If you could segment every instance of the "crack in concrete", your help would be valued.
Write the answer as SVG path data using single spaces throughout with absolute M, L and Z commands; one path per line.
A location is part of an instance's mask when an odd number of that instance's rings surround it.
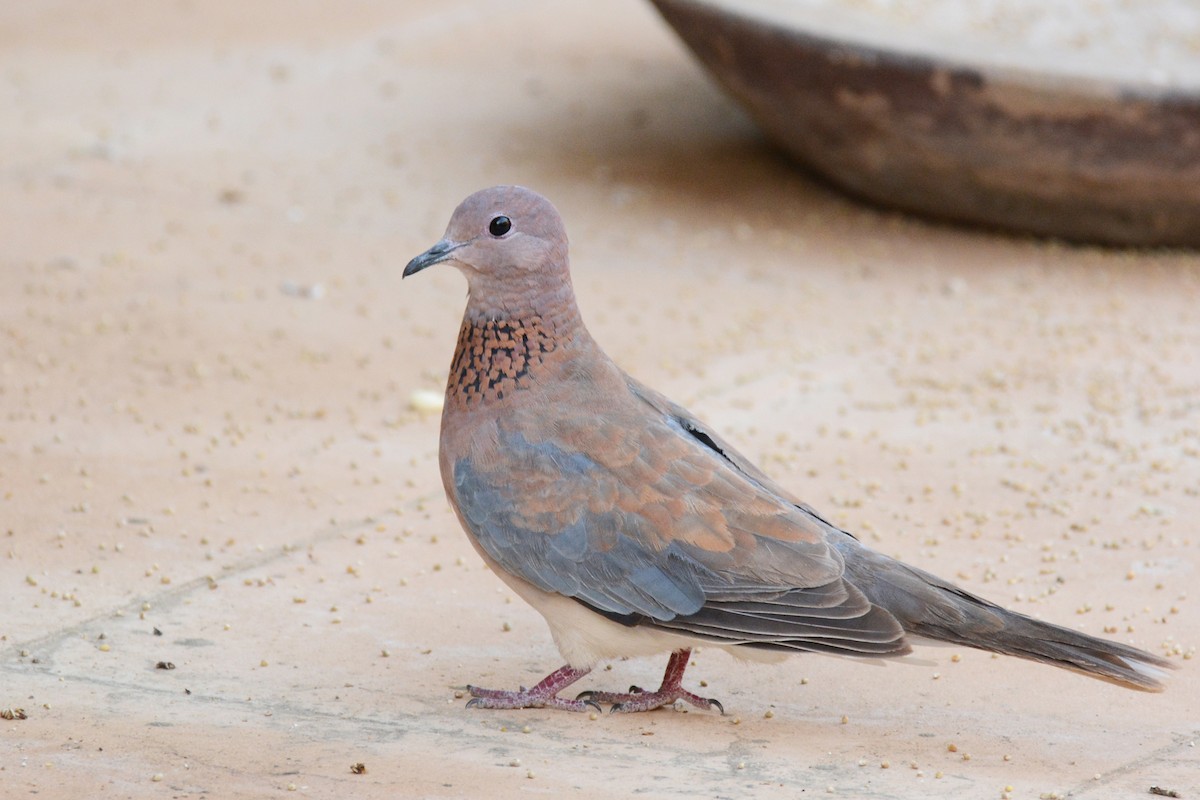
M 122 605 L 111 607 L 73 625 L 59 629 L 37 638 L 12 643 L 13 654 L 2 660 L 0 664 L 22 658 L 18 654 L 22 650 L 52 651 L 68 638 L 84 633 L 100 622 L 110 619 L 119 611 L 130 613 L 139 613 L 144 603 L 150 602 L 160 611 L 173 609 L 197 589 L 209 585 L 209 575 L 204 575 L 156 593 L 137 597 Z M 378 517 L 367 517 L 354 522 L 342 524 L 326 531 L 313 533 L 295 543 L 284 544 L 274 551 L 248 557 L 221 571 L 221 578 L 232 578 L 263 567 L 281 559 L 296 551 L 327 542 L 347 533 L 360 530 L 373 524 Z M 430 492 L 406 503 L 405 510 L 416 510 L 418 506 L 441 496 L 441 492 Z
M 1171 743 L 1162 746 L 1147 754 L 1102 773 L 1098 780 L 1093 779 L 1076 786 L 1067 793 L 1076 797 L 1094 794 L 1098 790 L 1110 788 L 1116 780 L 1130 773 L 1143 770 L 1171 760 L 1171 756 L 1193 746 L 1196 739 L 1200 737 L 1200 729 L 1186 733 L 1174 734 Z

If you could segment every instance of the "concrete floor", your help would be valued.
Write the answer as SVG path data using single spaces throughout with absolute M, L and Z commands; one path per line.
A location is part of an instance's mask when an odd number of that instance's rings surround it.
M 26 719 L 0 720 L 0 786 L 4 797 L 479 797 L 544 796 L 959 798 L 1144 797 L 1152 785 L 1200 794 L 1200 683 L 1192 656 L 1200 639 L 1200 259 L 1195 254 L 1115 252 L 1012 239 L 926 224 L 858 206 L 793 171 L 711 84 L 645 3 L 463 2 L 139 2 L 73 3 L 48 0 L 0 8 L 0 610 L 0 709 L 23 709 Z M 484 570 L 447 509 L 436 471 L 437 417 L 409 405 L 418 390 L 440 392 L 462 309 L 464 282 L 449 269 L 400 284 L 403 263 L 439 238 L 451 210 L 469 191 L 498 182 L 523 182 L 554 198 L 569 223 L 580 303 L 595 335 L 629 371 L 691 407 L 812 504 L 876 546 L 1016 609 L 1167 654 L 1181 666 L 1163 695 L 1138 694 L 1057 670 L 970 651 L 919 648 L 917 665 L 873 665 L 819 657 L 748 666 L 718 652 L 698 652 L 688 678 L 724 702 L 729 716 L 665 711 L 627 717 L 467 710 L 453 686 L 529 684 L 560 664 L 542 621 Z M 656 681 L 662 661 L 614 662 L 584 681 L 595 689 Z

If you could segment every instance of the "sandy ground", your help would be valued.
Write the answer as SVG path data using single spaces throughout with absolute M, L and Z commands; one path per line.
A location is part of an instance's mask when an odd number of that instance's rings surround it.
M 0 708 L 23 708 L 28 719 L 0 720 L 0 784 L 4 797 L 647 797 L 1142 798 L 1153 785 L 1200 793 L 1197 567 L 1200 560 L 1200 262 L 1196 254 L 1116 252 L 1024 241 L 926 224 L 858 206 L 792 170 L 708 81 L 646 4 L 639 2 L 300 2 L 39 2 L 0 8 Z M 716 651 L 698 652 L 688 678 L 724 702 L 729 714 L 659 712 L 626 717 L 466 710 L 453 686 L 529 684 L 560 663 L 542 621 L 485 571 L 448 510 L 436 472 L 437 418 L 409 407 L 414 390 L 441 390 L 463 304 L 464 282 L 448 268 L 400 283 L 403 263 L 439 238 L 451 210 L 466 193 L 500 181 L 530 184 L 556 201 L 569 223 L 580 303 L 595 335 L 628 370 L 691 407 L 818 508 L 880 548 L 1025 612 L 1168 654 L 1181 666 L 1166 694 L 1148 695 L 978 651 L 920 648 L 921 664 L 880 666 L 816 656 L 748 666 Z M 607 664 L 580 688 L 656 682 L 661 659 Z

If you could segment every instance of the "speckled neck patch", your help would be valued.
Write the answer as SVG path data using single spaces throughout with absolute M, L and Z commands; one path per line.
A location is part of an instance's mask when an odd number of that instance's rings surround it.
M 537 368 L 545 356 L 556 349 L 556 343 L 540 317 L 534 316 L 526 319 L 477 321 L 464 320 L 450 370 L 447 399 L 465 406 L 493 400 L 500 400 L 527 385 L 530 371 Z

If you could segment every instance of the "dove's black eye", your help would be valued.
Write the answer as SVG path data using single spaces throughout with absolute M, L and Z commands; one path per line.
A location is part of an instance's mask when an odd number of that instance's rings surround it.
M 498 237 L 502 236 L 509 232 L 512 227 L 512 223 L 509 217 L 502 215 L 492 219 L 489 225 L 489 231 L 493 236 Z

